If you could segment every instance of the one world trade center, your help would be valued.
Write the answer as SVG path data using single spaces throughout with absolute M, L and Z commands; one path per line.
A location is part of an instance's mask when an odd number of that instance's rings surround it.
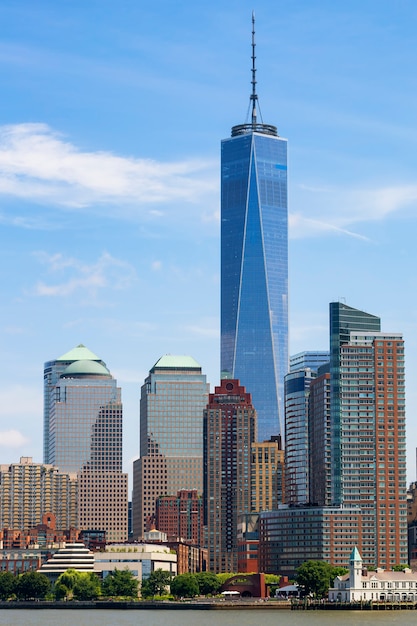
M 231 137 L 221 142 L 221 362 L 222 378 L 238 378 L 252 396 L 252 401 L 258 416 L 258 441 L 264 441 L 275 435 L 284 436 L 284 377 L 288 370 L 288 214 L 287 191 L 287 140 L 278 136 L 277 127 L 262 122 L 256 90 L 255 40 L 254 20 L 252 16 L 252 66 L 251 121 L 232 128 Z

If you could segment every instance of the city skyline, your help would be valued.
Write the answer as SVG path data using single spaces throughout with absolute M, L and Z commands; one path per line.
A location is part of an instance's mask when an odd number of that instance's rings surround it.
M 417 394 L 410 386 L 417 370 L 414 227 L 417 192 L 415 165 L 415 35 L 417 12 L 412 3 L 354 2 L 341 8 L 328 1 L 276 8 L 272 2 L 261 0 L 257 6 L 233 0 L 226 8 L 217 0 L 202 8 L 186 0 L 175 7 L 158 0 L 150 7 L 126 7 L 123 13 L 106 0 L 99 6 L 61 6 L 42 0 L 35 7 L 26 0 L 18 4 L 5 1 L 0 9 L 5 34 L 0 45 L 0 73 L 5 90 L 0 117 L 0 220 L 3 228 L 1 337 L 3 351 L 0 450 L 1 463 L 13 463 L 22 455 L 42 461 L 42 362 L 80 343 L 103 355 L 122 390 L 125 420 L 125 470 L 129 471 L 136 454 L 140 387 L 151 364 L 165 354 L 190 354 L 200 363 L 213 390 L 220 380 L 219 332 L 220 220 L 219 142 L 234 124 L 245 121 L 250 73 L 250 12 L 256 10 L 258 86 L 263 118 L 277 124 L 279 134 L 289 139 L 290 353 L 328 349 L 327 326 L 328 303 L 340 299 L 365 311 L 377 311 L 384 321 L 382 332 L 403 332 L 406 345 L 407 414 L 410 419 L 417 407 Z M 409 418 L 408 431 L 408 480 L 414 480 L 417 431 Z

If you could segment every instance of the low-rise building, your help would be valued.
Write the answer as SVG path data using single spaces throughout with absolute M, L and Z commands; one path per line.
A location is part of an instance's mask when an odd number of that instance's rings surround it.
M 104 551 L 95 553 L 94 558 L 94 570 L 104 578 L 116 569 L 129 569 L 140 582 L 148 577 L 155 570 L 160 569 L 170 572 L 173 576 L 177 575 L 177 557 L 176 553 L 165 545 L 150 544 L 142 543 L 135 543 L 131 544 L 116 544 L 108 545 Z
M 356 546 L 351 553 L 348 574 L 336 577 L 333 588 L 329 590 L 329 601 L 352 602 L 388 601 L 398 602 L 402 601 L 417 602 L 417 573 L 408 568 L 401 571 L 384 570 L 377 568 L 374 572 L 364 568 L 361 556 Z

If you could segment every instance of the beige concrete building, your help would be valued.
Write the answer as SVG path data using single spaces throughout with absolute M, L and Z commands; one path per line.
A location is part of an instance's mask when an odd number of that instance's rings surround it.
M 281 447 L 281 439 L 278 435 L 277 437 L 272 437 L 270 441 L 252 443 L 251 450 L 251 512 L 276 509 L 278 505 L 285 502 L 285 454 Z
M 21 457 L 20 462 L 7 465 L 0 465 L 0 528 L 11 528 L 23 531 L 42 523 L 42 516 L 46 513 L 53 513 L 56 518 L 56 528 L 61 530 L 77 526 L 77 482 L 75 474 L 61 473 L 59 469 L 53 465 L 33 462 L 32 457 Z

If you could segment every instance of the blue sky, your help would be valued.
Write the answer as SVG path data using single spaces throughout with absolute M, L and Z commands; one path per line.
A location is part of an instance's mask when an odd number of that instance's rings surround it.
M 231 126 L 246 121 L 250 93 L 251 13 L 256 13 L 258 89 L 263 122 L 277 125 L 279 134 L 289 140 L 290 274 L 290 352 L 328 348 L 328 303 L 337 299 L 381 317 L 383 331 L 403 332 L 406 342 L 409 480 L 415 480 L 417 350 L 416 236 L 417 175 L 417 5 L 414 0 L 353 0 L 349 2 L 309 0 L 279 3 L 267 0 L 155 1 L 74 0 L 56 1 L 3 0 L 0 6 L 0 138 L 1 316 L 0 463 L 16 462 L 22 454 L 42 461 L 43 364 L 82 342 L 105 361 L 123 389 L 125 425 L 125 470 L 138 454 L 139 389 L 150 368 L 164 353 L 192 355 L 202 366 L 212 386 L 219 383 L 219 141 L 229 136 Z

